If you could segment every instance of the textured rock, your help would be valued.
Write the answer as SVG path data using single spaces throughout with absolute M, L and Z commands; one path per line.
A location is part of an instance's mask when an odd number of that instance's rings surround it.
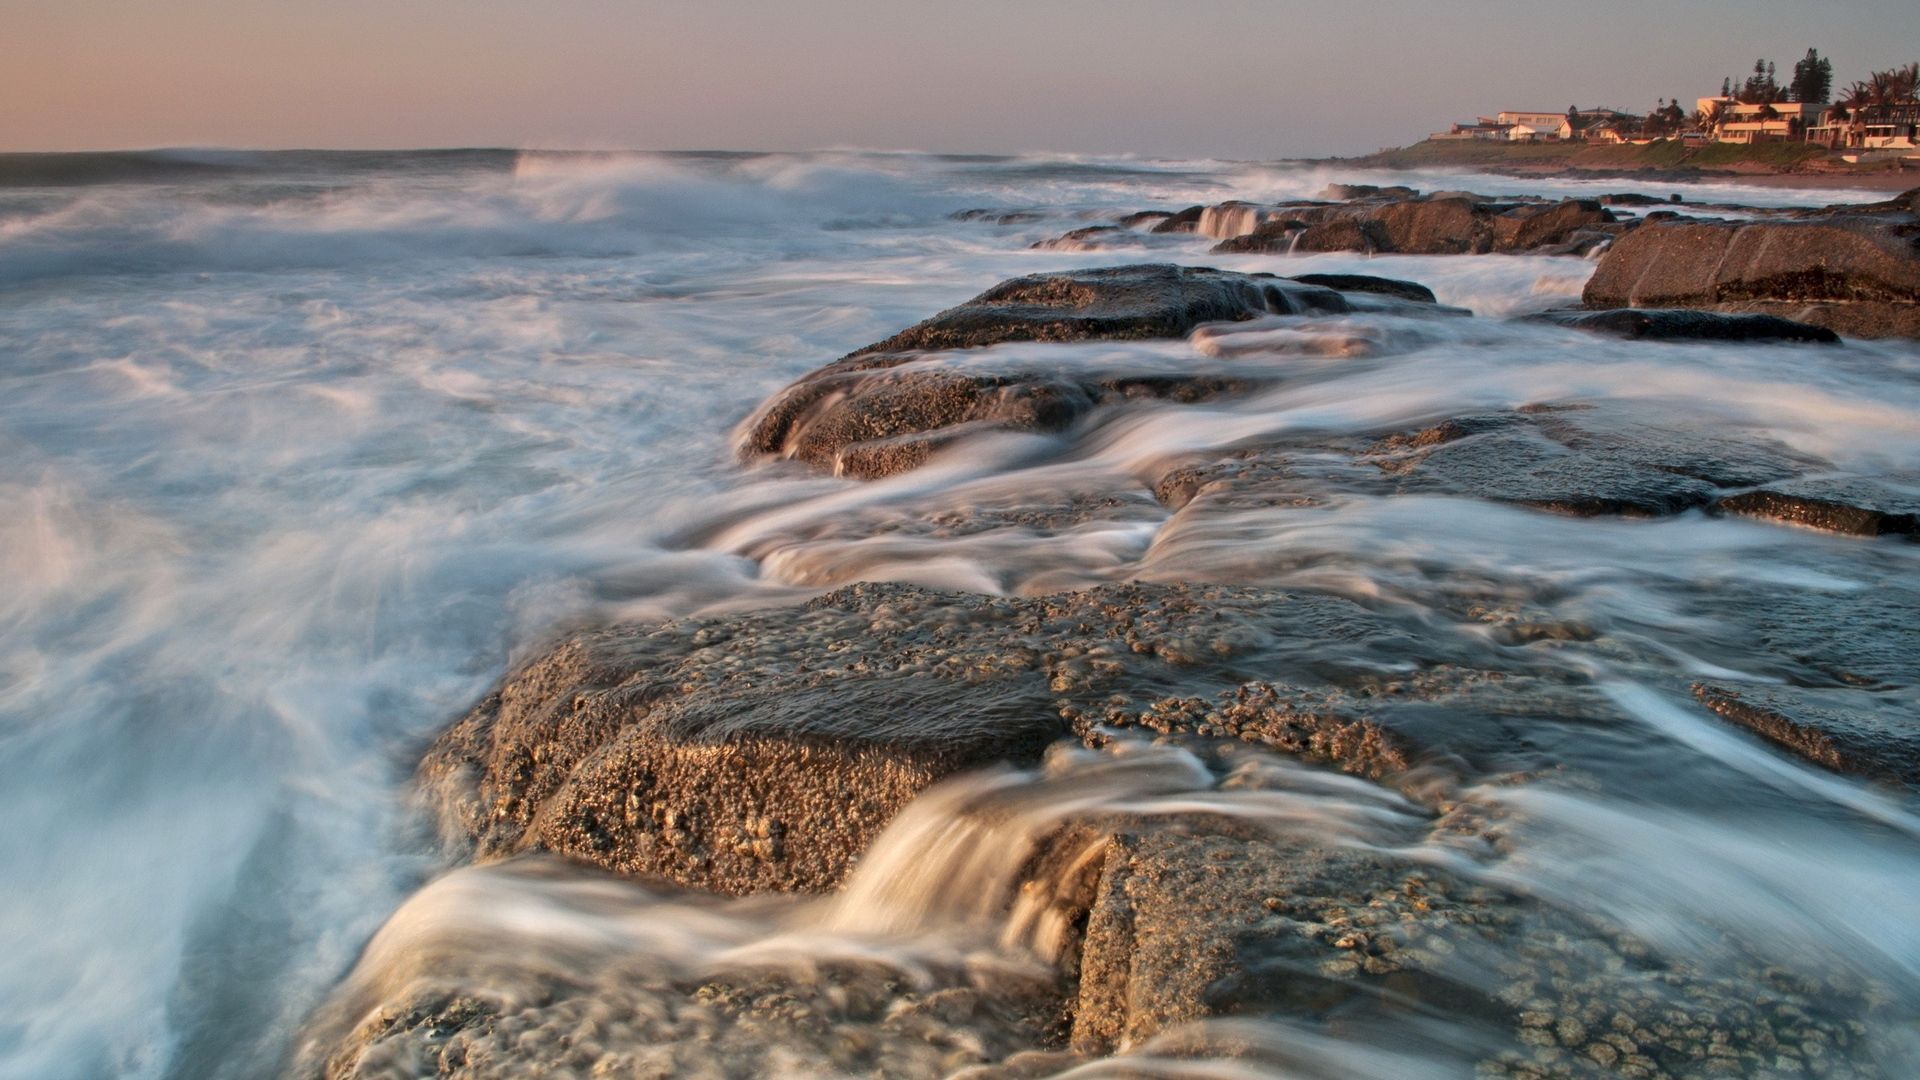
M 1084 251 L 1100 250 L 1127 235 L 1131 230 L 1119 225 L 1097 225 L 1072 230 L 1058 237 L 1033 243 L 1030 247 L 1035 250 Z
M 1365 184 L 1332 183 L 1327 185 L 1315 198 L 1324 201 L 1348 201 L 1362 199 L 1407 199 L 1417 197 L 1418 193 L 1415 189 L 1402 185 L 1384 186 Z
M 1344 292 L 1355 292 L 1385 295 L 1416 302 L 1437 303 L 1434 293 L 1424 285 L 1415 282 L 1360 274 L 1326 273 L 1310 273 L 1291 276 L 1294 281 L 1335 289 Z
M 1884 301 L 1848 301 L 1826 302 L 1749 300 L 1714 304 L 1711 309 L 1724 312 L 1767 314 L 1825 328 L 1842 335 L 1865 339 L 1888 338 L 1920 338 L 1920 303 Z
M 1340 311 L 1339 299 L 1323 290 L 1297 289 L 1281 278 L 1167 264 L 1146 264 L 1035 275 L 1004 281 L 970 300 L 857 352 L 853 356 L 977 348 L 1015 341 L 1068 341 L 1181 337 L 1200 323 L 1241 319 L 1267 312 Z
M 1872 1065 L 1847 1059 L 1860 1044 L 1852 1021 L 1872 1005 L 1862 987 L 1847 979 L 1830 986 L 1793 978 L 1731 948 L 1720 950 L 1715 971 L 1644 963 L 1644 944 L 1596 929 L 1562 913 L 1373 851 L 1193 822 L 1181 831 L 1117 832 L 1105 848 L 1081 949 L 1071 1037 L 1074 1050 L 1094 1054 L 1132 1045 L 1186 1021 L 1243 1015 L 1279 1016 L 1367 1040 L 1408 1012 L 1448 1018 L 1447 1045 L 1431 1048 L 1425 1075 L 1572 1077 L 1695 1075 L 1703 1059 L 1727 1063 L 1704 1074 L 1752 1075 L 1780 1060 L 1781 1032 L 1807 1033 L 1830 1053 L 1813 1075 L 1875 1076 Z M 1488 827 L 1471 812 L 1455 811 L 1409 830 L 1462 834 Z
M 1150 232 L 1158 234 L 1181 233 L 1194 233 L 1206 207 L 1195 205 L 1165 216 L 1159 222 L 1151 227 Z
M 1510 411 L 1457 417 L 1426 427 L 1373 439 L 1296 437 L 1244 446 L 1218 456 L 1167 461 L 1150 482 L 1155 497 L 1180 515 L 1319 505 L 1338 495 L 1453 494 L 1489 499 L 1577 516 L 1661 517 L 1692 509 L 1755 512 L 1742 489 L 1801 491 L 1799 477 L 1818 474 L 1828 466 L 1771 441 L 1709 434 L 1677 422 L 1654 424 L 1616 406 L 1536 405 Z
M 894 585 L 859 585 L 839 590 L 800 608 L 582 633 L 516 674 L 439 739 L 421 767 L 448 832 L 490 859 L 530 849 L 550 850 L 625 873 L 656 875 L 725 893 L 830 889 L 906 801 L 944 774 L 994 761 L 1034 759 L 1046 745 L 1073 732 L 1076 718 L 1132 701 L 1144 710 L 1169 694 L 1214 695 L 1253 679 L 1285 675 L 1304 685 L 1368 678 L 1381 664 L 1444 654 L 1346 600 L 1257 589 L 1113 586 L 1034 599 L 998 599 Z M 1374 776 L 1411 761 L 1404 743 L 1351 720 L 1290 721 L 1256 702 L 1239 710 L 1249 728 L 1267 724 L 1272 744 Z
M 1911 699 L 1850 689 L 1820 689 L 1762 684 L 1738 684 L 1721 681 L 1694 685 L 1695 696 L 1713 713 L 1830 770 L 1920 787 L 1920 722 Z
M 1573 199 L 1546 206 L 1523 206 L 1501 214 L 1493 220 L 1493 245 L 1495 250 L 1505 252 L 1523 252 L 1563 244 L 1582 231 L 1613 222 L 1615 216 L 1594 200 Z
M 304 1080 L 405 1080 L 433 1076 L 485 1080 L 549 1077 L 746 1080 L 772 1076 L 941 1077 L 969 1069 L 1002 1080 L 1049 1075 L 1071 1063 L 1064 1054 L 1040 1052 L 1057 1017 L 1059 990 L 1050 973 L 1004 964 L 971 970 L 930 957 L 879 948 L 867 956 L 821 956 L 804 971 L 752 954 L 755 945 L 778 945 L 800 905 L 742 904 L 595 877 L 551 859 L 522 859 L 509 866 L 461 870 L 428 886 L 393 917 L 341 990 L 310 1020 L 289 1075 Z
M 1323 967 L 1351 960 L 1357 950 L 1336 944 L 1365 931 L 1326 925 L 1325 914 L 1342 897 L 1392 890 L 1413 872 L 1389 859 L 1331 847 L 1277 846 L 1256 838 L 1161 833 L 1116 836 L 1105 852 L 1097 892 L 1087 918 L 1071 1041 L 1080 1053 L 1101 1053 L 1138 1043 L 1171 1026 L 1202 1018 L 1266 1012 L 1311 1019 L 1339 1009 L 1364 1008 L 1395 973 L 1402 989 L 1412 986 L 1399 965 L 1376 964 L 1377 972 L 1327 973 Z M 1452 987 L 1454 1008 L 1473 993 L 1463 987 Z M 1443 917 L 1430 902 L 1424 914 L 1437 923 Z
M 1920 497 L 1911 486 L 1903 491 L 1880 481 L 1861 478 L 1817 478 L 1784 483 L 1721 498 L 1714 506 L 1721 511 L 1858 536 L 1920 536 Z
M 1212 250 L 1217 253 L 1301 253 L 1349 251 L 1436 255 L 1441 254 L 1519 253 L 1533 251 L 1576 254 L 1607 236 L 1594 230 L 1612 225 L 1615 215 L 1593 200 L 1568 200 L 1555 204 L 1500 204 L 1469 195 L 1436 195 L 1418 199 L 1328 206 L 1285 206 L 1272 209 L 1266 222 L 1248 234 L 1225 240 Z
M 1409 254 L 1473 254 L 1491 252 L 1495 246 L 1493 212 L 1485 205 L 1466 198 L 1446 197 L 1390 204 L 1371 211 L 1370 220 L 1379 226 L 1387 240 L 1380 250 Z
M 1647 225 L 1617 240 L 1604 256 L 1582 295 L 1588 308 L 1653 307 L 1696 307 L 1749 310 L 1741 305 L 1764 304 L 1768 311 L 1861 336 L 1892 336 L 1911 333 L 1919 317 L 1911 305 L 1920 304 L 1920 231 L 1895 215 L 1851 215 L 1806 220 L 1735 223 L 1660 223 Z M 1872 305 L 1868 312 L 1853 313 L 1852 305 Z
M 909 363 L 923 352 L 970 349 L 1011 342 L 1178 338 L 1205 322 L 1245 320 L 1263 314 L 1345 313 L 1352 307 L 1337 291 L 1278 277 L 1155 264 L 1038 275 L 1006 281 L 976 298 L 813 372 L 774 396 L 744 425 L 742 455 L 785 457 L 847 475 L 869 478 L 913 468 L 953 436 L 983 430 L 1054 431 L 1067 427 L 1099 405 L 1144 399 L 1192 401 L 1248 386 L 1248 380 L 1201 371 L 1143 374 L 1075 368 L 1049 371 L 1029 363 L 998 369 L 977 364 L 961 368 Z
M 1776 445 L 1707 437 L 1683 429 L 1664 429 L 1591 409 L 1539 409 L 1456 418 L 1417 432 L 1391 437 L 1378 445 L 1372 457 L 1382 470 L 1399 479 L 1399 490 L 1461 493 L 1575 515 L 1662 516 L 1709 505 L 1719 490 L 1785 480 L 1819 466 Z
M 978 222 L 1000 225 L 1028 224 L 1045 219 L 1046 215 L 1042 212 L 1034 210 L 1000 209 L 992 208 L 972 208 L 955 212 L 949 216 L 955 221 Z
M 1920 667 L 1912 659 L 1920 654 L 1920 593 L 1895 572 L 1870 588 L 1793 586 L 1764 582 L 1724 582 L 1702 593 L 1695 603 L 1698 613 L 1725 626 L 1724 651 L 1716 657 L 1723 665 L 1777 679 L 1794 686 L 1819 689 L 1857 689 L 1877 692 L 1910 691 L 1920 686 Z
M 1764 314 L 1726 314 L 1686 309 L 1646 309 L 1631 308 L 1596 311 L 1553 311 L 1537 314 L 1532 319 L 1616 337 L 1655 340 L 1715 340 L 1837 343 L 1840 337 L 1831 330 Z

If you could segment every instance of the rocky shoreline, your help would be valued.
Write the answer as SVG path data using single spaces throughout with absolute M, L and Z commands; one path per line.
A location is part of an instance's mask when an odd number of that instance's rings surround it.
M 946 823 L 1020 820 L 987 906 L 1052 928 L 1021 943 L 1035 970 L 935 969 L 915 986 L 887 966 L 848 959 L 811 983 L 758 968 L 629 972 L 502 997 L 458 965 L 388 980 L 370 957 L 310 1027 L 293 1070 L 299 1076 L 754 1075 L 770 1070 L 851 1075 L 1040 1076 L 1239 1016 L 1357 1030 L 1391 1017 L 1449 1017 L 1455 1061 L 1495 1076 L 1888 1076 L 1856 1053 L 1868 1024 L 1900 1024 L 1878 986 L 1842 961 L 1814 973 L 1777 971 L 1731 935 L 1697 966 L 1657 961 L 1632 929 L 1587 920 L 1498 873 L 1517 804 L 1488 793 L 1590 769 L 1585 737 L 1623 725 L 1621 704 L 1576 651 L 1589 645 L 1724 722 L 1824 768 L 1906 790 L 1920 787 L 1920 744 L 1912 730 L 1920 592 L 1893 581 L 1862 611 L 1797 604 L 1793 590 L 1765 580 L 1674 592 L 1675 605 L 1709 607 L 1744 629 L 1722 649 L 1725 676 L 1696 680 L 1630 636 L 1606 642 L 1580 620 L 1465 588 L 1446 625 L 1331 591 L 1139 581 L 1011 598 L 880 583 L 848 584 L 797 606 L 582 630 L 513 673 L 427 749 L 416 780 L 457 861 L 538 876 L 553 856 L 655 889 L 734 902 L 861 893 L 918 808 L 984 769 L 1017 767 L 1059 784 L 1142 760 L 1179 777 L 1180 811 L 1138 792 L 1023 817 L 985 795 Z M 811 372 L 762 403 L 738 429 L 740 461 L 883 482 L 995 440 L 1085 432 L 1140 406 L 1175 409 L 1255 396 L 1293 373 L 1236 361 L 1236 338 L 1364 314 L 1419 324 L 1473 318 L 1417 282 L 1358 274 L 1287 276 L 1148 262 L 1018 277 Z M 1552 202 L 1352 186 L 1311 201 L 1150 209 L 1040 243 L 1048 251 L 1148 250 L 1158 236 L 1204 234 L 1222 256 L 1347 251 L 1430 255 L 1525 254 L 1597 259 L 1581 308 L 1540 315 L 1541 331 L 1654 341 L 1825 344 L 1844 354 L 1844 338 L 1920 337 L 1920 188 L 1877 205 L 1700 217 L 1650 195 Z M 1815 528 L 1870 546 L 1920 537 L 1920 501 L 1897 478 L 1854 476 L 1792 447 L 1653 422 L 1615 405 L 1548 400 L 1356 436 L 1293 431 L 1148 463 L 1130 497 L 1166 516 L 1157 543 L 1193 542 L 1250 507 L 1312 507 L 1350 496 L 1479 500 L 1542 516 L 1705 519 Z M 1186 340 L 1199 355 L 1149 371 L 1124 356 L 1059 352 L 1084 343 Z M 1287 791 L 1336 790 L 1354 817 L 1292 821 L 1271 808 Z M 1021 510 L 1043 526 L 1084 512 L 1064 491 Z M 739 1039 L 738 1057 L 700 1058 L 694 1048 Z M 1313 348 L 1376 349 L 1368 340 L 1321 337 Z

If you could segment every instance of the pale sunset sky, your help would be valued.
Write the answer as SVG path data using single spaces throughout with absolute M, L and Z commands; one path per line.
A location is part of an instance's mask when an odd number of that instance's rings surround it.
M 1309 3 L 1280 0 L 974 0 L 970 3 L 699 0 L 0 0 L 0 151 L 169 147 L 441 147 L 801 149 L 838 146 L 966 152 L 1052 151 L 1250 158 L 1373 151 L 1496 109 L 1610 105 L 1643 111 L 1665 94 L 1690 103 L 1765 57 L 1777 61 L 1782 83 L 1810 45 L 1834 61 L 1836 86 L 1920 57 L 1920 16 L 1911 0 L 1621 0 L 1617 2 L 1393 0 Z

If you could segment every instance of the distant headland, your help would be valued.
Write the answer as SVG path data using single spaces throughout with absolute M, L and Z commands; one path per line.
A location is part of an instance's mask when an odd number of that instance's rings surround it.
M 1507 109 L 1455 124 L 1414 144 L 1341 161 L 1345 165 L 1390 169 L 1462 167 L 1516 175 L 1611 175 L 1680 180 L 1725 177 L 1751 182 L 1819 186 L 1836 185 L 1905 189 L 1920 170 L 1920 63 L 1871 73 L 1833 98 L 1831 62 L 1810 48 L 1785 86 L 1776 81 L 1774 63 L 1760 59 L 1742 83 L 1726 78 L 1717 94 L 1697 98 L 1691 111 L 1664 97 L 1644 114 L 1604 107 L 1571 107 L 1563 112 Z

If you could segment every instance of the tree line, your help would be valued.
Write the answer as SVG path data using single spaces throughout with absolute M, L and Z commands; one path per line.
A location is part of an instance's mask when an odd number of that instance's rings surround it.
M 1826 104 L 1832 102 L 1833 70 L 1830 60 L 1819 55 L 1816 49 L 1809 48 L 1804 58 L 1795 64 L 1791 80 L 1783 87 L 1777 81 L 1775 63 L 1757 58 L 1751 73 L 1738 86 L 1730 76 L 1723 80 L 1720 96 L 1745 104 L 1770 105 L 1783 102 Z M 1920 91 L 1920 63 L 1910 63 L 1904 66 L 1870 73 L 1866 79 L 1854 82 L 1842 92 L 1837 104 L 1849 110 L 1866 106 L 1913 104 Z

